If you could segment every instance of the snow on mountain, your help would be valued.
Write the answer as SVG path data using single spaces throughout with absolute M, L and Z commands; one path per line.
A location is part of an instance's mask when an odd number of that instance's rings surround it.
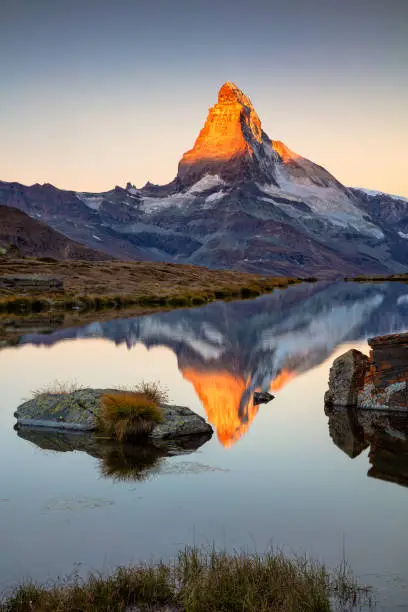
M 357 187 L 353 188 L 366 194 L 370 196 L 376 197 L 380 196 L 381 197 L 391 198 L 395 200 L 406 202 L 408 203 L 408 198 L 407 198 L 397 195 L 369 189 L 360 187 Z
M 176 177 L 167 185 L 155 185 L 149 182 L 139 190 L 129 181 L 125 189 L 118 187 L 101 194 L 58 190 L 51 185 L 22 186 L 17 183 L 0 183 L 0 202 L 19 208 L 33 217 L 39 216 L 57 230 L 76 241 L 95 246 L 96 235 L 105 251 L 117 257 L 182 262 L 218 268 L 232 268 L 268 274 L 329 277 L 362 273 L 379 274 L 405 272 L 408 264 L 408 200 L 376 192 L 346 187 L 324 168 L 291 150 L 281 141 L 272 140 L 266 133 L 252 102 L 234 83 L 226 82 L 219 90 L 217 103 L 209 109 L 207 118 L 192 148 L 181 157 Z
M 77 193 L 76 195 L 78 199 L 91 209 L 96 211 L 99 210 L 104 198 L 100 196 L 90 196 L 84 193 Z

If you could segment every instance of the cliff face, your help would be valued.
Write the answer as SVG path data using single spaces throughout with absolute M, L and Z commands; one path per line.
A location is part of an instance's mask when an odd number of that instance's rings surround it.
M 364 409 L 399 411 L 408 411 L 408 333 L 371 338 L 368 342 L 371 348 L 370 355 L 368 359 L 358 351 L 352 350 L 337 358 L 334 362 L 330 372 L 329 389 L 325 396 L 326 403 L 337 406 L 354 406 Z

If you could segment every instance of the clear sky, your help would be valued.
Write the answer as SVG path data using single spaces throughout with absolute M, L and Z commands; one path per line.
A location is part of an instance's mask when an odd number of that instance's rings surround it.
M 176 175 L 178 160 L 193 144 L 223 81 L 232 80 L 251 98 L 268 135 L 327 168 L 342 182 L 408 196 L 408 0 L 11 0 L 0 0 L 0 63 L 1 89 L 0 180 L 19 181 L 25 184 L 50 182 L 59 187 L 93 191 L 105 190 L 129 180 L 139 186 L 148 181 L 166 183 Z

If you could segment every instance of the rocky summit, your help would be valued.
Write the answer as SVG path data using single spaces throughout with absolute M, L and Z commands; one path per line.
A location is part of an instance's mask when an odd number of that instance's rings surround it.
M 0 182 L 0 204 L 18 208 L 34 218 L 39 219 L 73 240 L 118 258 L 187 263 L 278 275 L 317 276 L 324 278 L 362 273 L 381 274 L 405 272 L 408 259 L 408 200 L 387 194 L 346 187 L 325 169 L 291 150 L 287 145 L 268 136 L 250 99 L 235 84 L 228 82 L 220 87 L 217 103 L 212 107 L 193 147 L 181 157 L 176 177 L 167 185 L 147 184 L 139 189 L 130 183 L 103 193 L 80 192 L 60 190 L 49 184 L 26 186 L 16 183 Z

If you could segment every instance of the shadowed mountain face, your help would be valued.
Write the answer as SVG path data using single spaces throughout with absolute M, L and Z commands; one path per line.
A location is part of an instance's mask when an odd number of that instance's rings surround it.
M 368 285 L 346 283 L 332 284 L 319 283 L 298 285 L 255 300 L 226 303 L 218 302 L 202 308 L 174 311 L 126 319 L 118 319 L 108 322 L 96 322 L 83 327 L 58 330 L 46 335 L 25 333 L 20 339 L 19 344 L 52 345 L 66 338 L 106 338 L 117 344 L 126 343 L 130 349 L 140 342 L 147 347 L 164 346 L 172 350 L 177 357 L 179 368 L 185 379 L 193 385 L 206 411 L 209 421 L 215 426 L 219 440 L 226 446 L 233 444 L 245 433 L 259 410 L 267 410 L 272 406 L 254 406 L 253 393 L 257 390 L 270 391 L 275 394 L 299 374 L 305 372 L 326 360 L 340 343 L 363 340 L 368 337 L 408 329 L 408 286 L 391 283 Z
M 358 273 L 404 272 L 408 258 L 408 199 L 344 187 L 325 169 L 291 150 L 283 142 L 272 140 L 263 130 L 260 119 L 250 99 L 233 83 L 227 82 L 220 89 L 217 102 L 209 111 L 207 119 L 192 149 L 181 157 L 176 178 L 169 185 L 159 186 L 148 183 L 141 189 L 128 183 L 125 189 L 118 187 L 103 193 L 79 193 L 61 190 L 47 184 L 28 187 L 17 183 L 0 182 L 0 203 L 19 208 L 31 216 L 41 219 L 70 238 L 119 257 L 189 263 L 218 268 L 231 268 L 254 272 L 302 276 L 317 275 L 322 278 Z
M 22 211 L 12 208 L 0 205 L 0 249 L 15 255 L 30 256 L 52 257 L 58 259 L 85 259 L 90 261 L 109 260 L 109 256 L 103 252 L 90 249 L 65 237 L 60 233 L 53 230 L 43 222 L 33 219 Z

